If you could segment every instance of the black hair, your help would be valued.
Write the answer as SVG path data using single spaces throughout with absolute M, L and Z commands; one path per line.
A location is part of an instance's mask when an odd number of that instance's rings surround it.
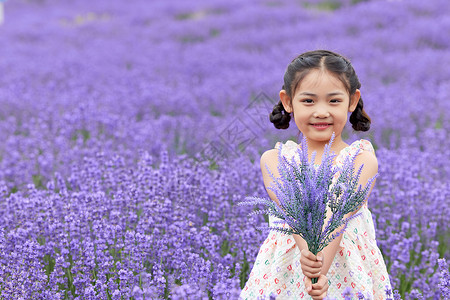
M 290 103 L 292 106 L 292 99 L 293 95 L 303 78 L 313 69 L 324 69 L 334 74 L 344 85 L 349 94 L 352 95 L 362 86 L 350 61 L 344 57 L 331 51 L 325 50 L 316 50 L 303 53 L 295 58 L 288 66 L 284 75 L 284 83 L 282 87 L 286 92 L 290 99 Z M 363 108 L 363 101 L 361 97 L 355 109 L 350 116 L 350 122 L 354 130 L 359 131 L 368 131 L 370 128 L 371 120 Z M 290 113 L 287 113 L 280 100 L 274 107 L 269 116 L 270 120 L 277 129 L 285 129 L 289 127 L 289 123 L 291 118 Z

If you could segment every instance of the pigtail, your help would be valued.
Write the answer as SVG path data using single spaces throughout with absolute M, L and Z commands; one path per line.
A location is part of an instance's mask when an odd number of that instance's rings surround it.
M 371 120 L 370 118 L 364 110 L 363 107 L 363 101 L 361 97 L 355 109 L 350 116 L 350 123 L 351 123 L 354 130 L 359 131 L 368 131 L 370 128 Z
M 289 127 L 290 119 L 291 119 L 290 114 L 286 112 L 282 103 L 281 100 L 273 107 L 273 111 L 269 114 L 270 123 L 271 121 L 277 129 L 286 129 Z

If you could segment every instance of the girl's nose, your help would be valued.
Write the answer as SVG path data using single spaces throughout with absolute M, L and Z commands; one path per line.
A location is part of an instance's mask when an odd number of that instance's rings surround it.
M 327 118 L 330 116 L 328 108 L 324 103 L 317 103 L 317 105 L 315 105 L 315 110 L 313 116 L 313 117 L 318 118 Z
M 316 111 L 313 115 L 313 117 L 318 118 L 326 118 L 330 116 L 329 112 L 325 110 L 320 110 Z

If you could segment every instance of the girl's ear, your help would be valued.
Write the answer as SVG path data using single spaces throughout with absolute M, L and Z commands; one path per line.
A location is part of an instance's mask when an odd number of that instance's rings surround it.
M 290 101 L 290 97 L 287 95 L 286 90 L 282 89 L 279 93 L 280 99 L 286 112 L 289 113 L 291 113 L 293 109 L 292 108 Z
M 350 97 L 350 103 L 348 111 L 351 112 L 353 112 L 355 110 L 360 98 L 361 94 L 359 89 L 356 89 L 355 93 Z

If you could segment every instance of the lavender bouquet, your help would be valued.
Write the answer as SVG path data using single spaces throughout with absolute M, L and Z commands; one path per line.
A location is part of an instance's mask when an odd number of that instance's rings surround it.
M 331 242 L 335 238 L 344 231 L 350 219 L 358 216 L 358 214 L 345 218 L 345 215 L 360 208 L 367 196 L 371 186 L 377 175 L 368 180 L 367 184 L 363 187 L 358 183 L 363 165 L 355 172 L 354 163 L 359 150 L 353 155 L 347 157 L 341 167 L 333 165 L 333 160 L 336 155 L 330 151 L 334 137 L 334 133 L 331 140 L 325 147 L 320 166 L 314 164 L 316 152 L 312 153 L 311 161 L 308 161 L 308 153 L 307 142 L 304 137 L 300 148 L 296 149 L 300 159 L 300 163 L 296 162 L 294 156 L 290 161 L 281 155 L 281 143 L 278 148 L 278 168 L 280 177 L 275 179 L 266 164 L 266 168 L 274 182 L 268 189 L 273 190 L 280 203 L 280 207 L 271 198 L 247 197 L 239 205 L 265 204 L 266 209 L 254 211 L 248 215 L 267 214 L 282 219 L 274 223 L 287 223 L 291 228 L 269 227 L 269 230 L 275 230 L 287 234 L 298 234 L 307 242 L 308 248 L 315 255 Z M 332 212 L 325 227 L 324 224 L 327 217 L 327 207 Z M 344 228 L 336 233 L 332 233 L 344 223 Z M 334 175 L 338 176 L 333 183 Z M 318 278 L 313 278 L 314 284 Z

